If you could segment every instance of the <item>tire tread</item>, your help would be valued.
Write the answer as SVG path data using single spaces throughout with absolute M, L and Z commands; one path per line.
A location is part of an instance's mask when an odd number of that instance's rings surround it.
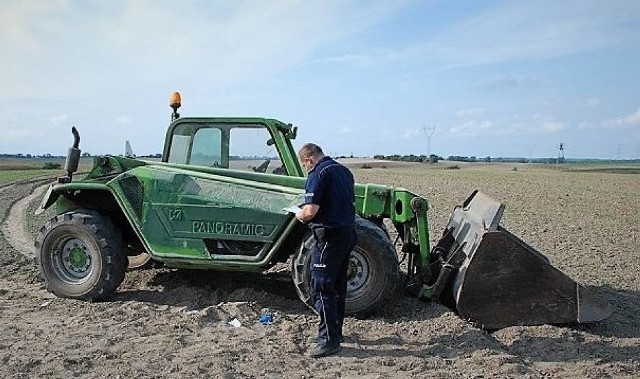
M 35 240 L 35 260 L 39 270 L 39 276 L 45 280 L 47 290 L 59 297 L 75 298 L 90 301 L 101 301 L 109 299 L 124 279 L 127 263 L 122 247 L 122 237 L 119 230 L 110 219 L 92 210 L 78 209 L 52 217 L 40 230 Z M 72 226 L 83 229 L 90 233 L 99 249 L 102 261 L 102 270 L 99 274 L 97 280 L 85 291 L 79 295 L 71 294 L 64 291 L 65 284 L 57 278 L 55 272 L 46 262 L 41 255 L 48 254 L 44 250 L 48 235 L 58 227 L 63 225 Z

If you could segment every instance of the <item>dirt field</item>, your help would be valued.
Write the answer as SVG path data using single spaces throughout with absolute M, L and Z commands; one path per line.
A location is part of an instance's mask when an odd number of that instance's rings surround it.
M 37 217 L 31 215 L 39 200 L 40 183 L 30 183 L 0 187 L 0 216 L 4 219 L 0 244 L 0 377 L 7 378 L 103 378 L 205 377 L 220 378 L 616 378 L 640 378 L 640 175 L 562 171 L 523 165 L 461 165 L 459 170 L 444 170 L 446 164 L 353 169 L 359 182 L 375 182 L 405 187 L 428 198 L 432 238 L 436 240 L 454 206 L 477 188 L 507 204 L 503 225 L 548 256 L 555 266 L 611 303 L 615 311 L 609 319 L 593 325 L 513 327 L 488 333 L 473 327 L 439 304 L 420 301 L 399 292 L 396 298 L 378 315 L 365 320 L 348 318 L 345 325 L 346 341 L 342 352 L 337 356 L 314 360 L 304 355 L 315 332 L 316 318 L 297 298 L 286 266 L 262 275 L 182 272 L 164 269 L 128 273 L 113 302 L 89 303 L 56 298 L 46 292 L 38 279 L 31 259 L 33 235 L 51 214 Z M 275 322 L 268 326 L 256 322 L 263 307 L 275 311 Z M 243 324 L 236 328 L 227 323 L 235 317 Z

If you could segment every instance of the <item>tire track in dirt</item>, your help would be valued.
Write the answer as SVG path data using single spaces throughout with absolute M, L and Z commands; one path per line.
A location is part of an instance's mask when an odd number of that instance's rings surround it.
M 2 225 L 0 230 L 9 244 L 20 253 L 30 258 L 33 256 L 33 241 L 26 230 L 27 217 L 26 212 L 29 205 L 34 199 L 42 195 L 49 185 L 45 184 L 34 188 L 31 194 L 21 199 L 14 203 Z M 3 187 L 0 191 L 15 187 L 11 186 Z
M 27 184 L 38 183 L 48 181 L 53 181 L 55 177 L 48 176 L 42 177 L 44 176 L 41 176 L 37 177 L 20 180 L 13 182 L 0 185 L 0 192 L 2 192 L 14 187 Z
M 1 193 L 15 187 L 16 185 L 16 183 L 12 183 L 7 185 L 1 186 L 0 187 L 0 193 Z

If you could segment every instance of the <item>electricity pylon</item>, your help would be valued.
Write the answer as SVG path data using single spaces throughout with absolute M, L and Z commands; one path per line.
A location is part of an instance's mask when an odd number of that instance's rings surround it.
M 425 125 L 423 125 L 423 131 L 427 140 L 427 157 L 430 157 L 431 153 L 431 139 L 436 130 L 435 126 L 432 126 L 428 127 Z

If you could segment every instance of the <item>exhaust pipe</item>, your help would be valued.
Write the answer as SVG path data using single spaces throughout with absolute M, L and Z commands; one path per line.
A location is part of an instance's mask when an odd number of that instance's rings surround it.
M 72 146 L 68 150 L 65 165 L 66 176 L 59 178 L 58 181 L 60 183 L 67 183 L 71 182 L 73 173 L 78 170 L 81 151 L 79 148 L 80 138 L 79 133 L 75 127 L 72 127 L 72 133 L 74 138 L 74 142 Z

